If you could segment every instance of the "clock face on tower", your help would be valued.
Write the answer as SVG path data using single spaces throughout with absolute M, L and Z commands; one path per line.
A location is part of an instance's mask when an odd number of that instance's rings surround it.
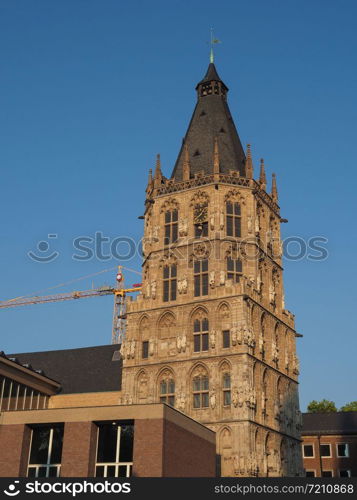
M 207 205 L 199 205 L 195 207 L 194 212 L 194 223 L 196 224 L 206 222 L 208 218 L 208 209 Z

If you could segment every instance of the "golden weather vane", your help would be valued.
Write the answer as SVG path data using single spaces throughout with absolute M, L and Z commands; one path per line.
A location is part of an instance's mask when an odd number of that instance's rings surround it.
M 213 46 L 216 44 L 221 43 L 220 39 L 214 38 L 213 32 L 213 28 L 211 28 L 210 46 L 210 63 L 214 63 L 214 53 Z

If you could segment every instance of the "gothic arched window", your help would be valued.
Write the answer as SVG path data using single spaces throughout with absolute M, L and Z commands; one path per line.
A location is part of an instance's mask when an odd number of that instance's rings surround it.
M 193 380 L 193 408 L 197 409 L 200 408 L 209 408 L 209 380 L 207 374 L 202 374 L 194 377 Z
M 242 261 L 239 259 L 232 259 L 229 255 L 226 260 L 227 266 L 227 279 L 230 279 L 234 281 L 232 282 L 238 283 L 243 273 L 242 266 Z
M 194 347 L 194 352 L 208 351 L 209 339 L 209 332 L 208 334 L 209 327 L 209 323 L 207 317 L 202 319 L 195 319 L 193 325 Z
M 161 403 L 165 403 L 171 406 L 175 406 L 175 384 L 174 380 L 171 376 L 167 375 L 162 378 L 160 382 L 160 388 L 159 386 L 160 392 L 160 401 Z
M 226 201 L 226 232 L 227 236 L 241 237 L 241 208 L 239 202 Z
M 224 373 L 223 374 L 222 386 L 223 394 L 223 405 L 226 406 L 230 406 L 231 404 L 231 377 L 230 373 L 226 372 Z
M 194 260 L 194 296 L 208 295 L 208 259 L 203 259 L 199 260 Z
M 166 302 L 176 300 L 177 288 L 177 267 L 175 263 L 171 265 L 164 266 L 163 271 L 163 301 Z
M 167 245 L 177 242 L 178 238 L 178 212 L 179 211 L 176 209 L 165 211 L 165 231 L 164 244 Z

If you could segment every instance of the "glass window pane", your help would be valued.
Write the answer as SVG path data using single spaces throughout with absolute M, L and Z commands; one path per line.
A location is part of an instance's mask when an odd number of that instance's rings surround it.
M 168 399 L 168 404 L 173 407 L 174 407 L 175 401 L 175 397 L 173 396 L 169 396 Z
M 58 475 L 58 468 L 56 467 L 49 467 L 49 477 L 57 477 Z
M 194 335 L 194 352 L 199 352 L 200 350 L 200 335 Z
M 200 332 L 200 322 L 197 318 L 194 322 L 194 332 Z
M 303 445 L 303 453 L 304 457 L 313 457 L 313 446 L 311 445 Z
M 28 470 L 27 477 L 36 477 L 36 468 L 34 467 L 29 467 Z
M 198 275 L 194 277 L 194 294 L 195 296 L 199 296 L 201 295 L 200 284 L 200 275 Z
M 176 300 L 176 294 L 177 284 L 176 279 L 172 279 L 171 282 L 171 300 Z
M 229 391 L 224 391 L 224 404 L 225 406 L 229 406 L 231 403 L 231 392 Z
M 208 393 L 203 393 L 202 396 L 202 407 L 205 408 L 209 406 L 208 402 L 209 400 Z
M 230 388 L 231 384 L 230 380 L 230 376 L 229 374 L 225 374 L 223 378 L 223 387 L 226 388 Z
M 168 281 L 164 281 L 163 284 L 163 301 L 166 302 L 169 300 L 169 283 Z
M 120 445 L 119 460 L 122 462 L 131 462 L 133 459 L 133 448 L 134 426 L 132 425 L 121 425 L 120 441 Z
M 339 475 L 341 477 L 350 477 L 350 470 L 340 470 Z
M 200 380 L 199 378 L 195 378 L 193 381 L 193 391 L 199 391 L 200 389 Z
M 39 467 L 38 472 L 37 478 L 38 477 L 47 477 L 47 467 Z
M 163 269 L 163 277 L 164 279 L 168 279 L 169 277 L 169 267 L 167 266 L 166 265 Z
M 106 477 L 116 477 L 116 467 L 114 466 L 107 466 L 107 470 Z
M 240 273 L 241 271 L 242 273 L 242 261 L 239 259 L 237 259 L 236 262 L 236 271 Z
M 178 221 L 178 212 L 175 208 L 175 210 L 173 210 L 172 215 L 172 220 L 173 222 Z
M 223 334 L 223 348 L 229 348 L 230 346 L 230 331 L 228 330 L 222 332 Z
M 206 259 L 201 261 L 202 268 L 202 272 L 207 272 L 208 270 L 208 260 Z
M 48 459 L 48 451 L 49 443 L 50 427 L 35 427 L 32 432 L 32 440 L 30 457 L 29 464 L 46 464 Z
M 209 337 L 208 333 L 204 333 L 206 334 L 202 334 L 202 351 L 208 351 L 208 337 Z
M 226 232 L 228 236 L 233 236 L 233 217 L 231 216 L 227 216 L 226 219 Z
M 163 380 L 160 385 L 160 390 L 161 394 L 166 394 L 167 392 L 167 385 L 165 380 Z
M 98 440 L 98 445 L 97 462 L 115 462 L 116 460 L 117 431 L 118 427 L 116 424 L 98 424 L 99 435 Z
M 170 211 L 166 211 L 165 214 L 165 223 L 170 223 L 171 221 L 171 213 Z
M 306 471 L 306 477 L 315 477 L 315 471 Z
M 176 277 L 177 275 L 177 267 L 176 265 L 172 265 L 171 268 L 171 277 Z
M 202 236 L 207 237 L 208 235 L 208 222 L 204 222 L 202 225 Z
M 226 205 L 226 210 L 227 214 L 232 214 L 233 212 L 233 207 L 231 202 L 227 202 Z
M 234 203 L 234 214 L 240 216 L 241 214 L 240 204 L 238 203 Z
M 235 227 L 235 237 L 240 237 L 241 235 L 241 220 L 238 216 L 237 218 L 236 216 L 234 225 Z
M 104 466 L 96 466 L 95 478 L 96 477 L 104 477 Z
M 208 295 L 208 274 L 203 274 L 202 277 L 202 295 Z
M 194 261 L 194 273 L 199 273 L 200 271 L 200 261 Z
M 175 391 L 175 385 L 174 380 L 170 379 L 169 382 L 169 393 L 173 394 Z
M 333 477 L 333 474 L 331 470 L 325 470 L 327 471 L 322 471 L 322 477 Z
M 194 394 L 193 401 L 193 407 L 196 408 L 200 408 L 200 395 L 198 394 Z
M 63 426 L 54 426 L 53 429 L 53 433 L 52 450 L 50 459 L 50 463 L 54 464 L 61 463 L 62 448 L 63 442 Z
M 176 242 L 178 238 L 178 227 L 177 223 L 176 223 L 172 225 L 172 242 Z
M 337 446 L 338 452 L 338 456 L 341 457 L 348 457 L 348 447 L 346 443 L 342 443 L 344 444 L 338 444 Z
M 118 477 L 128 477 L 127 474 L 127 466 L 119 466 L 118 471 Z
M 201 380 L 201 386 L 203 390 L 208 390 L 209 388 L 209 382 L 208 377 L 203 377 Z
M 234 271 L 234 264 L 233 260 L 229 257 L 227 259 L 227 270 L 230 271 Z
M 209 323 L 207 318 L 204 318 L 202 321 L 202 331 L 206 332 L 207 330 L 208 332 L 209 327 Z

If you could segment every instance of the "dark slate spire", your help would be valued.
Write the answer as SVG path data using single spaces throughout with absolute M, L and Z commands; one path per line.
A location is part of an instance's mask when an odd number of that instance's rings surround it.
M 227 103 L 227 95 L 228 89 L 219 76 L 214 64 L 210 63 L 205 76 L 196 86 L 198 100 L 195 108 L 179 154 L 171 177 L 178 181 L 183 180 L 183 167 L 185 160 L 185 149 L 188 153 L 191 177 L 202 170 L 204 174 L 213 173 L 213 158 L 216 140 L 219 153 L 219 169 L 221 173 L 228 173 L 232 170 L 239 172 L 240 176 L 245 176 L 245 155 Z

